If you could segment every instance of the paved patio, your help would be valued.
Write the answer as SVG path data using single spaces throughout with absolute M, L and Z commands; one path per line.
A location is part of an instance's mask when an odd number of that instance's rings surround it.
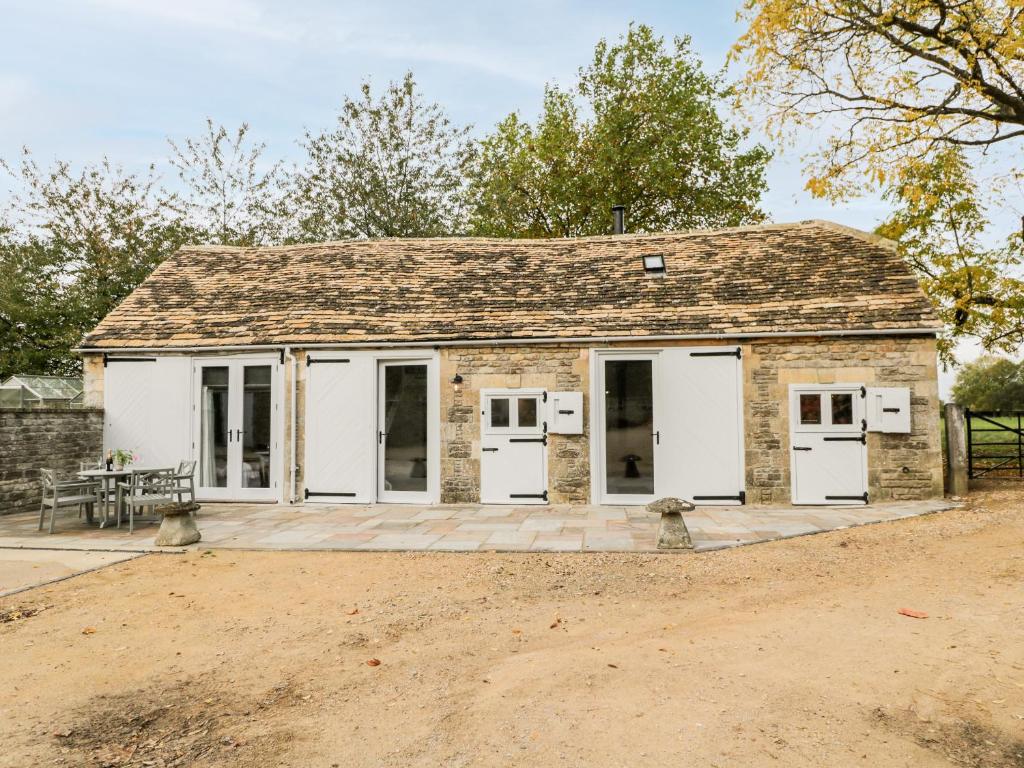
M 413 506 L 385 505 L 278 505 L 206 503 L 198 516 L 203 549 L 435 551 L 591 551 L 640 552 L 655 551 L 659 518 L 640 507 L 571 506 L 544 506 L 522 507 L 465 505 Z M 697 551 L 706 551 L 903 518 L 945 510 L 957 505 L 943 500 L 844 507 L 701 507 L 684 517 Z M 54 535 L 38 532 L 36 514 L 0 515 L 0 548 L 38 548 L 125 552 L 154 551 L 155 524 L 137 525 L 133 536 L 125 528 L 98 529 L 87 525 L 71 512 L 59 517 Z

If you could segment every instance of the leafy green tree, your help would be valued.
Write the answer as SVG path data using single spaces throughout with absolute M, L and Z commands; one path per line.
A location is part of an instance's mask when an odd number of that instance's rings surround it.
M 303 145 L 307 155 L 305 164 L 293 174 L 288 206 L 295 211 L 296 227 L 287 238 L 292 241 L 309 242 L 355 237 L 426 237 L 459 233 L 464 217 L 464 175 L 474 147 L 468 136 L 469 128 L 454 125 L 439 105 L 424 100 L 410 71 L 401 82 L 391 82 L 380 97 L 375 97 L 368 82 L 363 83 L 358 99 L 345 98 L 334 130 L 316 134 L 307 132 Z
M 154 169 L 141 176 L 127 172 L 105 160 L 77 171 L 63 161 L 44 169 L 26 151 L 17 167 L 5 166 L 21 184 L 10 202 L 8 233 L 0 241 L 0 267 L 4 278 L 0 293 L 0 324 L 4 329 L 1 369 L 27 373 L 76 371 L 81 363 L 71 349 L 166 257 L 195 235 L 183 222 L 175 199 L 157 191 Z
M 1007 411 L 1024 410 L 1024 363 L 1015 362 L 1009 359 L 990 356 L 984 356 L 974 361 L 963 365 L 958 372 L 951 394 L 954 402 L 978 411 Z
M 827 140 L 809 155 L 809 190 L 817 195 L 841 198 L 868 185 L 884 183 L 893 171 L 951 146 L 985 150 L 1001 144 L 1019 148 L 1024 140 L 1024 6 L 1017 0 L 745 0 L 740 15 L 749 25 L 733 51 L 747 63 L 741 95 L 746 102 L 761 105 L 769 133 L 783 139 L 795 130 L 822 129 Z
M 962 148 L 948 147 L 937 153 L 895 169 L 884 197 L 894 205 L 893 214 L 877 229 L 878 233 L 897 242 L 899 251 L 917 273 L 924 291 L 933 301 L 948 331 L 940 340 L 940 352 L 947 362 L 952 361 L 953 348 L 960 339 L 973 338 L 990 350 L 1014 351 L 1024 340 L 1024 283 L 1021 279 L 1020 249 L 1015 237 L 1001 247 L 992 248 L 984 245 L 988 219 Z
M 602 40 L 596 47 L 591 64 L 579 72 L 578 81 L 570 91 L 551 86 L 546 89 L 541 117 L 533 125 L 513 113 L 500 122 L 493 133 L 483 139 L 471 178 L 471 232 L 481 235 L 512 237 L 567 237 L 610 232 L 612 204 L 626 205 L 630 230 L 651 232 L 675 229 L 739 225 L 764 220 L 757 203 L 766 187 L 764 172 L 771 154 L 761 145 L 740 149 L 748 133 L 728 124 L 718 111 L 730 91 L 719 76 L 706 75 L 687 38 L 675 38 L 671 49 L 645 25 L 631 25 L 625 36 L 614 45 Z
M 172 140 L 168 141 L 172 152 L 170 163 L 176 170 L 183 185 L 182 213 L 195 231 L 195 239 L 208 243 L 248 246 L 272 244 L 280 238 L 283 226 L 282 187 L 283 177 L 280 163 L 272 163 L 267 171 L 260 171 L 266 144 L 252 144 L 249 139 L 249 126 L 244 122 L 233 132 L 207 118 L 205 133 L 197 138 L 188 138 L 180 145 Z

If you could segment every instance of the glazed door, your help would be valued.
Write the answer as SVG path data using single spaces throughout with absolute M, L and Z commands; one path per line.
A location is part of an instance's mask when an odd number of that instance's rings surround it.
M 599 393 L 601 453 L 601 470 L 600 485 L 603 504 L 646 504 L 655 498 L 656 455 L 660 440 L 656 419 L 655 387 L 657 357 L 653 355 L 603 356 L 598 359 L 600 383 Z
M 377 499 L 382 502 L 415 503 L 429 503 L 429 461 L 431 453 L 428 444 L 428 379 L 429 365 L 425 362 L 381 361 L 378 368 L 377 473 L 378 486 Z
M 511 390 L 486 390 L 482 392 L 481 439 L 481 501 L 486 504 L 544 504 L 548 501 L 546 460 L 547 440 L 543 406 L 545 394 L 542 390 L 515 389 Z
M 864 504 L 868 501 L 867 476 L 866 426 L 861 388 L 856 386 L 813 387 L 793 386 L 790 392 L 792 497 L 794 504 Z
M 197 363 L 195 369 L 196 395 L 195 399 L 196 421 L 194 452 L 196 460 L 197 496 L 210 500 L 275 500 L 278 495 L 278 440 L 275 427 L 276 399 L 275 381 L 277 361 L 272 359 L 223 360 Z

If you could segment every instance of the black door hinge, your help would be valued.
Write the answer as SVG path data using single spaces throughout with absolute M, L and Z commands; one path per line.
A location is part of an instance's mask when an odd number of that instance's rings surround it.
M 741 359 L 741 348 L 737 347 L 734 351 L 698 352 L 691 352 L 690 357 L 715 357 L 730 356 L 738 358 L 736 359 Z
M 312 492 L 307 487 L 304 491 L 304 498 L 306 499 L 317 496 L 322 497 L 326 496 L 335 497 L 355 497 L 357 493 L 349 492 Z
M 866 492 L 859 496 L 855 495 L 844 496 L 846 495 L 826 495 L 825 498 L 828 501 L 863 501 L 864 503 L 868 503 L 869 499 L 868 493 Z
M 547 444 L 547 434 L 542 437 L 538 438 L 509 438 L 509 443 L 540 443 L 546 446 Z
M 307 354 L 306 361 L 306 366 L 308 367 L 315 363 L 319 364 L 342 363 L 349 363 L 350 359 L 312 358 Z
M 833 442 L 854 441 L 859 442 L 862 444 L 866 445 L 866 435 L 862 433 L 860 436 L 854 437 L 824 437 L 823 441 Z
M 695 501 L 716 501 L 735 500 L 745 504 L 745 492 L 741 491 L 736 495 L 695 495 L 691 498 Z
M 541 499 L 547 502 L 548 498 L 548 493 L 546 490 L 540 494 L 510 494 L 509 498 L 515 499 L 520 498 L 520 499 L 531 498 Z

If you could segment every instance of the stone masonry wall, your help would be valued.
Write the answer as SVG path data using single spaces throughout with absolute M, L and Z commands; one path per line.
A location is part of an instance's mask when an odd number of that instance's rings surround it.
M 103 412 L 98 409 L 0 409 L 0 514 L 38 510 L 41 497 L 39 468 L 55 469 L 62 478 L 79 471 L 79 461 L 99 458 L 102 450 Z
M 505 347 L 446 348 L 441 351 L 441 499 L 443 503 L 478 502 L 480 497 L 480 390 L 488 388 L 544 388 L 550 391 L 588 391 L 589 352 L 587 348 L 567 345 L 534 347 L 513 345 Z M 584 404 L 584 435 L 550 434 L 548 440 L 549 501 L 553 504 L 569 503 L 582 504 L 589 500 L 589 403 Z M 457 372 L 464 380 L 457 394 L 450 382 Z
M 892 337 L 858 337 L 809 339 L 767 340 L 743 346 L 746 456 L 746 485 L 749 503 L 787 504 L 791 501 L 788 385 L 793 384 L 855 383 L 870 386 L 902 386 L 911 388 L 911 434 L 868 433 L 868 489 L 871 502 L 941 497 L 943 492 L 936 349 L 934 338 Z

